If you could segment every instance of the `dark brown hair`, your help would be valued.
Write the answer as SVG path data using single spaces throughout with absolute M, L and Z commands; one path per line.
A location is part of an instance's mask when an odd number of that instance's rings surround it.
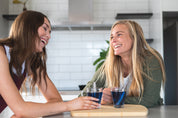
M 46 55 L 46 51 L 45 47 L 44 47 L 42 52 L 35 52 L 36 45 L 35 44 L 35 40 L 38 39 L 38 29 L 44 22 L 44 18 L 46 18 L 48 19 L 45 15 L 39 12 L 35 11 L 24 11 L 16 18 L 11 27 L 9 37 L 4 39 L 0 40 L 0 44 L 2 45 L 6 45 L 10 47 L 10 53 L 11 59 L 9 65 L 11 75 L 13 73 L 12 68 L 13 66 L 16 70 L 17 74 L 19 77 L 22 76 L 21 69 L 22 71 L 22 65 L 25 61 L 26 68 L 25 66 L 26 73 L 27 71 L 29 75 L 32 76 L 31 85 L 32 92 L 34 91 L 35 85 L 37 82 L 41 83 L 41 78 L 42 80 L 41 74 L 42 74 L 46 84 L 46 60 L 47 56 Z M 39 69 L 39 71 L 36 70 Z M 36 76 L 39 75 L 39 77 Z M 39 80 L 36 79 L 39 78 Z M 37 73 L 38 71 L 38 75 Z

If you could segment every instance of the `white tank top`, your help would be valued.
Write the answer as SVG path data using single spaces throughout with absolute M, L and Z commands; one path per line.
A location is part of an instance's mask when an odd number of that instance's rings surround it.
M 7 56 L 9 63 L 11 58 L 10 55 L 10 48 L 9 47 L 5 45 L 4 47 L 6 52 L 6 56 Z M 22 65 L 22 69 L 21 73 L 23 74 L 23 73 L 25 69 L 25 61 Z M 13 66 L 12 69 L 12 70 L 14 74 L 17 74 L 16 70 Z

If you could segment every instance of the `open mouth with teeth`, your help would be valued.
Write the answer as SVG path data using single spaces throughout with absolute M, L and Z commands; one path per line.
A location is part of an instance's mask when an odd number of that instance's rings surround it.
M 47 42 L 43 39 L 41 41 L 45 46 Z
M 115 45 L 114 48 L 116 49 L 122 46 L 120 43 L 119 45 Z

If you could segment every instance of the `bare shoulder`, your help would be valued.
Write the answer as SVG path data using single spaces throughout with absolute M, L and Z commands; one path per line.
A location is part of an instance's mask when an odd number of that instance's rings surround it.
M 0 51 L 1 51 L 5 52 L 4 47 L 0 45 Z
M 5 55 L 5 50 L 3 46 L 0 46 L 0 64 L 1 66 L 5 64 L 8 64 L 8 60 L 6 54 Z M 1 62 L 2 62 L 2 63 L 1 64 Z
M 4 80 L 10 80 L 6 78 L 10 78 L 9 65 L 8 59 L 6 55 L 4 47 L 0 46 L 0 86 L 1 84 L 0 90 L 2 86 L 2 82 L 3 84 L 7 82 Z

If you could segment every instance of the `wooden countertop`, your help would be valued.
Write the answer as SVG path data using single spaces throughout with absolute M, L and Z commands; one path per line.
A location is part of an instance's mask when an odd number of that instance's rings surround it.
M 147 116 L 142 116 L 136 117 L 138 116 L 129 117 L 125 116 L 127 117 L 117 116 L 112 116 L 112 118 L 177 118 L 178 116 L 178 105 L 163 105 L 161 106 L 156 107 L 152 108 L 149 108 L 148 110 L 149 112 Z M 50 116 L 46 116 L 42 118 L 82 118 L 80 117 L 72 117 L 70 113 L 71 112 L 64 112 L 64 113 L 56 115 Z M 100 117 L 96 116 L 98 117 L 81 117 L 84 118 L 102 118 L 104 117 Z M 103 118 L 111 118 L 111 116 L 106 116 Z

